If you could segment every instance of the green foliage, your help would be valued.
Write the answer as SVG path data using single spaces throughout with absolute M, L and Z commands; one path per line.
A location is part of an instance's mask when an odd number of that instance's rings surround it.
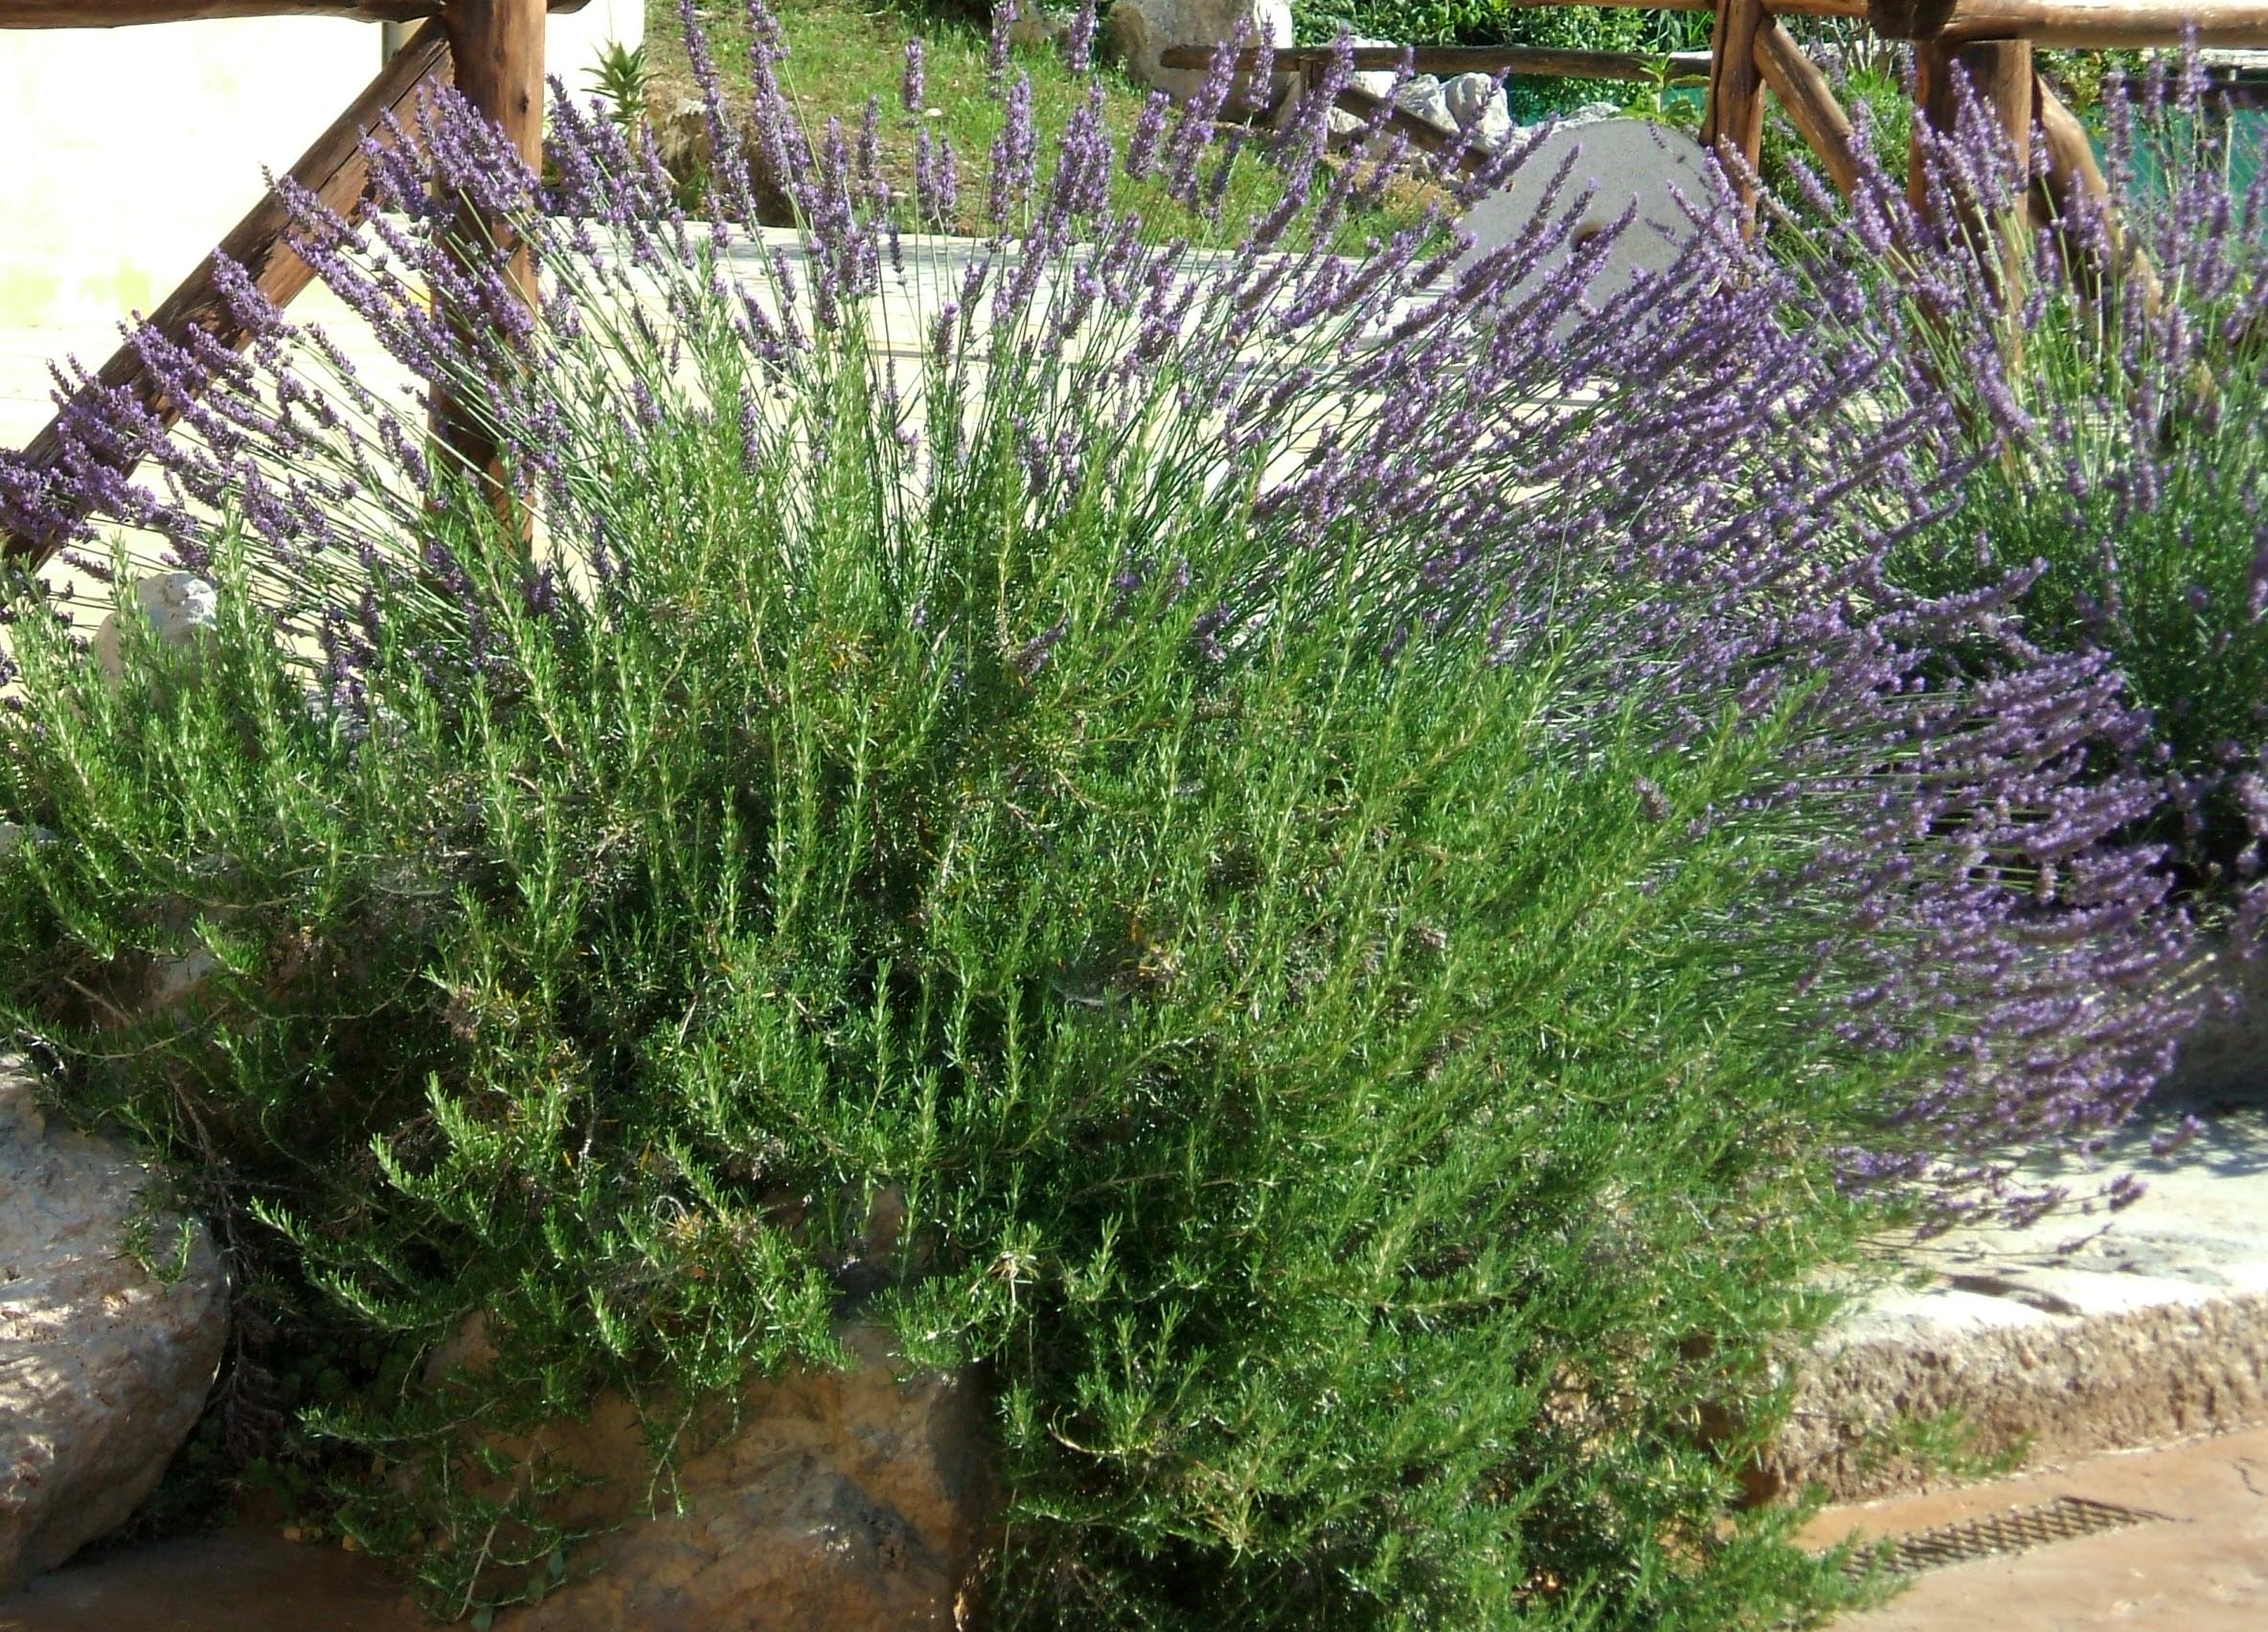
M 782 82 L 814 130 L 837 117 L 848 130 L 858 129 L 870 99 L 898 84 L 907 39 L 919 36 L 925 46 L 928 104 L 921 126 L 936 141 L 949 143 L 970 172 L 952 229 L 978 237 L 988 233 L 981 169 L 1003 125 L 1002 101 L 987 88 L 987 7 L 865 6 L 850 0 L 782 0 L 773 11 L 786 55 L 778 67 Z M 1270 214 L 1284 198 L 1281 172 L 1249 149 L 1235 160 L 1224 182 L 1219 221 L 1209 221 L 1169 196 L 1162 183 L 1115 173 L 1110 186 L 1119 208 L 1140 210 L 1149 238 L 1162 242 L 1183 235 L 1202 241 L 1226 227 L 1230 234 Z M 1014 70 L 1031 76 L 1035 124 L 1047 143 L 1060 134 L 1094 84 L 1102 89 L 1105 125 L 1121 145 L 1139 120 L 1148 92 L 1112 63 L 1092 78 L 1072 73 L 1057 48 L 1026 45 L 1013 50 Z M 653 7 L 648 40 L 654 57 L 650 103 L 663 115 L 697 96 L 674 4 Z M 1418 187 L 1399 183 L 1341 224 L 1341 249 L 1354 254 L 1369 237 L 1383 237 L 1421 216 L 1426 199 Z M 741 99 L 748 92 L 747 25 L 737 2 L 705 12 L 704 27 L 729 96 Z M 915 190 L 916 133 L 893 119 L 880 133 L 881 171 L 900 194 Z M 697 213 L 708 177 L 688 172 L 684 203 Z
M 612 104 L 615 118 L 625 130 L 635 131 L 643 125 L 649 112 L 651 87 L 654 76 L 645 45 L 626 47 L 619 41 L 610 41 L 585 79 L 590 91 Z
M 2258 130 L 2164 97 L 2117 121 L 2108 166 L 2116 185 L 2108 220 L 2084 213 L 2069 234 L 2034 233 L 2000 201 L 1981 212 L 1941 176 L 1932 185 L 1992 228 L 1883 255 L 1871 277 L 1884 304 L 1871 312 L 1847 304 L 1838 323 L 1894 330 L 1919 360 L 1908 391 L 1951 399 L 1971 435 L 1976 458 L 1960 505 L 1915 533 L 1888 562 L 1893 579 L 1930 595 L 1985 593 L 2015 578 L 2027 585 L 2015 607 L 2029 635 L 2053 649 L 2104 653 L 2149 714 L 2140 759 L 2171 776 L 2174 792 L 2151 828 L 2174 849 L 2201 902 L 2252 935 L 2268 904 L 2257 882 L 2268 835 L 2268 558 L 2261 520 L 2268 458 L 2268 329 L 2258 318 L 2268 284 L 2268 226 L 2251 180 L 2261 150 Z M 1782 244 L 1799 263 L 1827 241 L 1791 231 Z M 1876 255 L 1847 238 L 1833 252 L 1864 262 Z M 1965 133 L 1973 174 L 1995 174 Z
M 1875 1430 L 1859 1451 L 1856 1467 L 1862 1478 L 1871 1478 L 1894 1466 L 1931 1479 L 1966 1483 L 2005 1477 L 2028 1462 L 2032 1439 L 2023 1435 L 1996 1445 L 1984 1428 L 1958 1408 L 1923 1415 L 1901 1415 Z
M 971 425 L 952 480 L 902 509 L 898 414 L 848 349 L 793 393 L 785 430 L 752 460 L 737 426 L 681 403 L 665 435 L 595 432 L 614 567 L 551 617 L 505 592 L 478 682 L 428 677 L 417 660 L 449 617 L 417 585 L 397 585 L 368 734 L 307 705 L 242 560 L 220 563 L 223 625 L 190 660 L 128 641 L 129 678 L 114 692 L 43 619 L 14 626 L 31 702 L 6 728 L 0 802 L 71 838 L 20 851 L 0 879 L 9 1010 L 69 1054 L 75 1105 L 152 1141 L 234 1231 L 260 1308 L 329 1308 L 314 1329 L 377 1345 L 310 1421 L 393 1471 L 352 1482 L 340 1523 L 369 1547 L 411 1558 L 443 1610 L 541 1593 L 571 1533 L 549 1515 L 575 1470 L 504 1471 L 496 1439 L 584 1409 L 600 1386 L 635 1390 L 666 1436 L 677 1407 L 758 1372 L 836 1359 L 835 1322 L 856 1298 L 916 1361 L 990 1363 L 1010 1512 L 998 1600 L 1005 1624 L 1724 1626 L 1835 1589 L 1785 1544 L 1787 1514 L 1724 1517 L 1744 1457 L 1770 1425 L 1774 1359 L 1826 1306 L 1813 1271 L 1848 1238 L 1817 1185 L 1819 1131 L 1879 1083 L 1798 995 L 1807 951 L 1752 937 L 1735 965 L 1720 927 L 1809 837 L 1785 817 L 1693 824 L 1771 782 L 1790 714 L 1723 725 L 1667 751 L 1636 696 L 1573 752 L 1565 721 L 1606 683 L 1577 626 L 1530 662 L 1493 665 L 1479 637 L 1391 645 L 1358 580 L 1314 557 L 1281 563 L 1229 485 L 1187 479 L 1210 444 L 1158 414 L 1112 446 L 1131 464 L 1043 527 L 1026 512 L 1016 415 L 1110 433 L 1032 380 L 996 379 L 979 405 L 933 378 L 927 434 Z M 409 1386 L 412 1361 L 481 1310 L 496 1361 L 433 1391 Z M 202 948 L 216 965 L 187 1009 L 136 1009 L 133 971 Z M 508 587 L 527 569 L 516 546 L 459 514 L 440 520 L 468 575 Z M 1230 585 L 1262 582 L 1258 639 L 1208 657 L 1201 620 Z M 883 1196 L 909 1220 L 894 1253 L 863 1240 Z
M 1361 36 L 1412 45 L 1511 45 L 1660 56 L 1707 48 L 1711 27 L 1710 13 L 1504 4 L 1502 0 L 1303 0 L 1294 6 L 1295 27 L 1303 43 L 1328 43 L 1344 28 Z M 1598 100 L 1624 103 L 1647 99 L 1647 86 L 1625 81 L 1575 80 L 1517 75 L 1507 81 L 1508 103 L 1515 120 L 1530 123 Z

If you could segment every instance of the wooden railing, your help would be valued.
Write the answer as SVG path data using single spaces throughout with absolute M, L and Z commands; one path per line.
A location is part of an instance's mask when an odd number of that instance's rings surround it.
M 532 168 L 540 164 L 545 100 L 544 53 L 547 13 L 579 11 L 588 0 L 0 0 L 0 29 L 105 28 L 139 24 L 284 15 L 422 23 L 373 81 L 289 170 L 289 179 L 346 215 L 364 200 L 371 178 L 363 140 L 383 128 L 390 113 L 406 125 L 422 88 L 453 81 L 471 105 L 497 123 Z M 286 305 L 312 282 L 313 272 L 284 241 L 288 212 L 272 190 L 151 314 L 149 325 L 178 345 L 199 330 L 236 351 L 251 341 L 219 295 L 215 269 L 223 257 L 247 268 L 261 291 L 279 306 Z M 438 394 L 431 409 L 436 440 L 461 457 L 467 470 L 498 475 L 496 450 L 477 419 Z M 96 392 L 130 391 L 143 407 L 170 425 L 187 405 L 170 400 L 130 343 L 113 354 L 97 374 Z M 37 564 L 64 543 L 69 523 L 31 536 L 10 533 L 0 540 L 0 555 Z M 66 454 L 68 406 L 33 440 L 22 456 L 35 469 L 53 469 Z M 477 218 L 468 208 L 457 230 L 465 243 L 495 242 L 504 227 Z M 533 268 L 519 268 L 522 297 L 533 300 Z
M 1781 15 L 1864 19 L 1879 36 L 1914 42 L 1921 127 L 1950 128 L 1956 79 L 1963 77 L 1996 114 L 2016 155 L 2028 159 L 2035 128 L 2043 135 L 2048 191 L 2058 199 L 2103 189 L 2084 129 L 2033 69 L 2033 46 L 2119 48 L 2268 45 L 2267 0 L 1651 0 L 1652 9 L 1714 11 L 1710 51 L 1661 58 L 1604 53 L 1519 49 L 1420 48 L 1413 56 L 1417 72 L 1501 72 L 1645 80 L 1665 73 L 1709 86 L 1701 135 L 1745 176 L 1756 172 L 1766 91 L 1778 99 L 1831 180 L 1848 193 L 1858 177 L 1849 124 L 1824 73 L 1778 21 Z M 422 87 L 451 79 L 473 106 L 498 123 L 531 167 L 540 163 L 544 105 L 544 30 L 547 11 L 578 11 L 587 0 L 0 0 L 0 29 L 87 29 L 181 21 L 290 15 L 423 25 L 290 170 L 291 179 L 344 214 L 361 203 L 370 181 L 364 138 L 412 109 Z M 177 344 L 197 329 L 237 350 L 249 342 L 215 285 L 218 257 L 245 265 L 262 293 L 283 306 L 306 287 L 313 274 L 283 240 L 287 212 L 271 192 L 154 312 L 150 324 Z M 435 437 L 470 469 L 499 475 L 495 450 L 475 417 L 437 394 L 432 409 Z M 125 390 L 169 424 L 180 415 L 128 344 L 100 370 L 96 390 Z M 1419 143 L 1446 145 L 1435 127 L 1351 87 L 1342 101 L 1362 114 L 1382 112 Z M 6 535 L 0 555 L 38 562 L 60 545 L 69 523 L 35 536 Z M 64 455 L 66 408 L 25 449 L 33 466 L 52 468 Z M 1278 51 L 1277 66 L 1313 79 L 1331 57 L 1328 48 Z M 503 225 L 468 215 L 458 226 L 464 242 L 494 241 Z M 1355 67 L 1391 69 L 1403 59 L 1400 48 L 1357 50 Z M 1188 47 L 1162 54 L 1168 67 L 1207 67 L 1211 52 Z M 1522 5 L 1610 5 L 1616 0 L 1511 0 Z M 533 268 L 521 263 L 521 292 L 533 300 Z
M 2029 162 L 2035 128 L 2044 139 L 2048 189 L 2058 198 L 2103 190 L 2084 127 L 2033 69 L 2033 48 L 2120 49 L 2268 46 L 2268 0 L 1649 0 L 1643 9 L 1714 11 L 1710 50 L 1667 57 L 1519 48 L 1361 47 L 1352 54 L 1357 70 L 1394 69 L 1408 56 L 1417 74 L 1487 73 L 1638 81 L 1707 82 L 1701 140 L 1726 156 L 1735 173 L 1753 179 L 1759 158 L 1765 93 L 1776 97 L 1833 184 L 1848 195 L 1858 180 L 1851 127 L 1826 75 L 1776 18 L 1786 16 L 1861 19 L 1881 38 L 1912 42 L 1917 72 L 1917 127 L 1950 131 L 1958 101 L 1953 87 L 1963 78 L 1997 119 L 2018 161 Z M 1357 116 L 1377 116 L 1418 145 L 1447 152 L 1458 140 L 1401 109 L 1382 109 L 1380 99 L 1349 86 L 1339 102 Z M 1313 83 L 1335 54 L 1332 47 L 1276 50 L 1276 68 Z M 1211 64 L 1210 50 L 1183 47 L 1162 53 L 1163 66 L 1199 70 Z M 1515 6 L 1614 6 L 1627 0 L 1508 0 Z

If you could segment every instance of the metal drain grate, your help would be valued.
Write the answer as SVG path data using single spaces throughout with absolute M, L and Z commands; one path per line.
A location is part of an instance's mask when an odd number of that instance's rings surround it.
M 1887 1537 L 1853 1554 L 1848 1568 L 1856 1575 L 1881 1571 L 1894 1575 L 1914 1575 L 1986 1557 L 2008 1555 L 2162 1518 L 2161 1514 L 2064 1495 L 2051 1501 L 1921 1530 Z

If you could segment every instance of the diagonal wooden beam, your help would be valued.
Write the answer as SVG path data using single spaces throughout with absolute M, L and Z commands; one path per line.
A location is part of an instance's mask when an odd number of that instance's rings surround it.
M 438 25 L 447 32 L 457 87 L 472 109 L 493 122 L 531 170 L 541 173 L 546 88 L 544 76 L 546 30 L 543 0 L 453 0 Z M 436 381 L 430 415 L 436 441 L 484 482 L 499 515 L 508 527 L 527 536 L 532 513 L 512 488 L 492 431 L 484 424 L 473 403 L 454 400 Z M 537 302 L 533 256 L 524 243 L 511 243 L 512 224 L 489 215 L 468 199 L 461 199 L 445 244 L 462 264 L 477 268 L 490 249 L 511 249 L 509 274 L 515 297 L 532 309 Z M 461 326 L 473 321 L 471 313 L 451 313 L 451 322 Z
M 359 205 L 370 184 L 370 167 L 361 146 L 365 134 L 381 126 L 388 112 L 408 123 L 422 86 L 448 83 L 452 66 L 447 32 L 436 22 L 420 30 L 288 172 L 291 179 L 344 215 Z M 245 266 L 259 289 L 279 306 L 286 305 L 313 282 L 313 270 L 283 241 L 289 214 L 273 189 L 147 319 L 152 328 L 178 343 L 198 329 L 239 351 L 253 338 L 233 316 L 215 283 L 215 266 L 222 257 Z M 97 378 L 102 392 L 127 390 L 169 425 L 178 419 L 183 405 L 170 400 L 129 343 L 111 355 Z M 24 449 L 23 462 L 35 468 L 54 469 L 63 455 L 60 413 Z M 37 537 L 7 536 L 0 555 L 37 565 L 65 541 L 60 534 Z
M 1786 31 L 1769 15 L 1762 20 L 1756 36 L 1756 64 L 1765 82 L 1779 100 L 1833 185 L 1847 200 L 1855 193 L 1859 177 L 1853 128 L 1836 98 L 1826 75 Z
M 1461 147 L 1464 148 L 1463 169 L 1478 170 L 1491 155 L 1476 144 L 1465 143 L 1459 133 L 1445 130 L 1403 107 L 1356 85 L 1349 84 L 1342 88 L 1333 105 L 1354 117 L 1368 121 L 1385 110 L 1383 128 L 1405 136 L 1416 148 L 1442 157 Z
M 363 22 L 416 22 L 441 15 L 447 0 L 0 0 L 0 30 L 116 28 L 155 23 L 292 15 L 321 17 Z M 589 0 L 548 0 L 551 12 L 571 12 L 582 10 Z
M 2033 199 L 2033 224 L 2042 227 L 2059 227 L 2086 210 L 2103 214 L 2106 242 L 2099 246 L 2072 233 L 2065 236 L 2067 252 L 2083 259 L 2077 268 L 2082 287 L 2095 299 L 2133 299 L 2142 303 L 2143 311 L 2154 319 L 2162 305 L 2162 287 L 2153 264 L 2138 238 L 2111 214 L 2112 195 L 2083 124 L 2062 102 L 2044 77 L 2035 80 L 2035 95 L 2044 161 Z M 2105 264 L 2101 249 L 2109 251 Z

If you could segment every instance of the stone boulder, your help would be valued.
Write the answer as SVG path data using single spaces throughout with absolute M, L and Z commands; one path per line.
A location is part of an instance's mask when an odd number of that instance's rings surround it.
M 149 1167 L 104 1140 L 48 1123 L 35 1099 L 34 1079 L 20 1060 L 0 1057 L 0 1594 L 7 1594 L 123 1523 L 151 1489 L 197 1420 L 220 1362 L 227 1329 L 228 1289 L 215 1248 L 201 1227 L 146 1213 L 141 1195 L 152 1177 Z M 180 1242 L 182 1273 L 160 1280 L 127 1255 L 125 1244 L 138 1222 L 147 1224 L 160 1257 Z
M 1475 239 L 1463 264 L 1522 238 L 1549 200 L 1552 221 L 1583 205 L 1567 240 L 1529 276 L 1534 281 L 1559 272 L 1572 256 L 1611 231 L 1627 210 L 1635 217 L 1611 239 L 1586 286 L 1584 298 L 1595 307 L 1621 293 L 1642 275 L 1660 273 L 1672 265 L 1702 231 L 1702 214 L 1714 204 L 1705 154 L 1696 142 L 1677 131 L 1645 120 L 1615 118 L 1593 121 L 1559 121 L 1543 133 L 1501 189 L 1475 202 L 1463 222 Z M 1554 201 L 1549 191 L 1564 164 L 1568 169 L 1566 183 Z M 1556 328 L 1561 335 L 1571 330 L 1578 320 L 1571 312 Z
M 1453 134 L 1459 129 L 1447 102 L 1442 81 L 1430 74 L 1412 77 L 1395 96 L 1396 105 L 1447 134 Z
M 1442 99 L 1448 115 L 1460 130 L 1474 131 L 1477 144 L 1491 150 L 1503 145 L 1514 127 L 1504 90 L 1491 75 L 1470 72 L 1448 79 L 1442 86 Z
M 145 576 L 135 585 L 136 603 L 148 627 L 162 645 L 177 650 L 187 649 L 215 627 L 217 621 L 217 597 L 213 585 L 187 572 L 169 572 Z M 93 656 L 103 674 L 114 686 L 123 679 L 124 666 L 119 612 L 106 614 L 92 640 Z
M 1354 70 L 1349 76 L 1349 84 L 1374 97 L 1384 98 L 1393 94 L 1396 74 L 1392 70 Z M 1349 44 L 1356 49 L 1400 49 L 1399 42 L 1367 36 L 1355 35 L 1350 37 Z
M 970 1373 L 899 1373 L 881 1330 L 853 1325 L 842 1334 L 855 1364 L 846 1371 L 796 1371 L 751 1385 L 737 1403 L 736 1427 L 683 1460 L 658 1492 L 638 1414 L 620 1396 L 601 1398 L 586 1424 L 564 1423 L 501 1448 L 517 1461 L 538 1452 L 602 1483 L 573 1493 L 563 1519 L 573 1529 L 601 1532 L 574 1551 L 570 1576 L 534 1605 L 499 1614 L 496 1632 L 946 1632 L 967 1622 L 981 1558 L 992 1537 L 994 1509 L 982 1386 Z M 483 1341 L 474 1333 L 461 1360 L 477 1365 Z
M 1209 49 L 1235 37 L 1242 25 L 1247 50 L 1266 43 L 1284 48 L 1295 42 L 1289 0 L 1115 0 L 1107 20 L 1109 37 L 1135 79 L 1166 91 L 1178 102 L 1187 101 L 1204 84 L 1205 71 L 1164 68 L 1160 55 L 1169 47 L 1188 46 Z M 1281 76 L 1268 91 L 1265 102 L 1272 106 L 1289 81 L 1289 76 Z

